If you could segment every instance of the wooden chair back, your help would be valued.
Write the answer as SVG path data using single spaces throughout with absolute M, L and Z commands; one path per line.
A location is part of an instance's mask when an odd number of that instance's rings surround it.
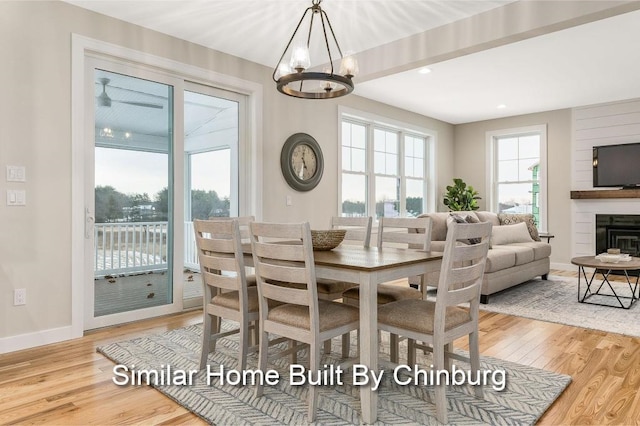
M 491 233 L 492 225 L 488 222 L 469 224 L 449 223 L 436 299 L 436 329 L 438 325 L 438 318 L 444 318 L 447 306 L 456 306 L 461 303 L 469 302 L 472 320 L 477 323 L 477 319 L 480 295 Z M 444 332 L 444 321 L 440 325 Z
M 194 220 L 194 225 L 199 261 L 204 288 L 204 300 L 206 304 L 221 291 L 235 290 L 239 292 L 241 307 L 247 305 L 246 277 L 239 220 L 234 218 L 219 220 Z
M 346 231 L 344 241 L 348 242 L 355 242 L 363 244 L 364 247 L 370 247 L 371 232 L 372 224 L 372 216 L 350 217 L 335 216 L 331 218 L 331 229 L 345 229 Z
M 309 223 L 285 224 L 252 222 L 250 226 L 250 233 L 256 278 L 260 299 L 260 313 L 261 319 L 266 319 L 268 308 L 267 299 L 284 303 L 308 306 L 311 319 L 312 332 L 319 327 L 318 300 L 312 243 Z M 301 286 L 281 286 L 276 282 L 302 284 Z
M 427 217 L 415 218 L 391 218 L 383 217 L 379 219 L 378 234 L 378 248 L 382 248 L 385 243 L 393 243 L 404 246 L 407 248 L 421 249 L 429 252 L 431 243 L 431 218 Z
M 240 216 L 238 217 L 210 217 L 209 220 L 212 221 L 218 221 L 237 220 L 239 225 L 241 238 L 243 242 L 249 243 L 250 239 L 249 234 L 249 223 L 255 221 L 255 216 Z

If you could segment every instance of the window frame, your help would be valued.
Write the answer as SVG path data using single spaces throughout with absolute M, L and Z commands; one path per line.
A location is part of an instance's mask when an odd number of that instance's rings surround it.
M 548 199 L 547 182 L 547 175 L 548 171 L 547 162 L 547 147 L 548 143 L 547 134 L 547 124 L 542 124 L 523 127 L 497 130 L 486 132 L 486 162 L 487 166 L 486 187 L 486 194 L 488 194 L 487 207 L 490 211 L 498 212 L 498 186 L 500 182 L 498 180 L 498 164 L 497 157 L 498 153 L 497 144 L 500 139 L 511 137 L 521 137 L 531 135 L 539 135 L 540 139 L 539 181 L 539 191 L 538 195 L 539 205 L 539 223 L 537 224 L 539 232 L 547 232 L 547 226 Z
M 365 215 L 373 217 L 377 223 L 376 204 L 376 193 L 375 180 L 377 176 L 387 177 L 391 175 L 376 173 L 374 165 L 375 147 L 374 133 L 376 129 L 391 132 L 398 134 L 397 171 L 396 177 L 400 180 L 399 217 L 407 217 L 406 202 L 406 184 L 408 179 L 419 180 L 413 176 L 409 177 L 405 175 L 405 135 L 424 139 L 423 178 L 423 213 L 435 211 L 436 203 L 436 180 L 435 149 L 437 141 L 437 135 L 435 131 L 368 113 L 340 106 L 338 113 L 338 201 L 337 212 L 340 217 L 342 213 L 342 182 L 344 173 L 365 177 Z M 364 126 L 365 130 L 365 172 L 344 171 L 342 165 L 342 130 L 344 122 Z

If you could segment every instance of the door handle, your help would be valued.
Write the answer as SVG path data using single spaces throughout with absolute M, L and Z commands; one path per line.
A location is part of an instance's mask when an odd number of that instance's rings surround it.
M 94 217 L 91 213 L 89 207 L 85 208 L 85 219 L 84 223 L 85 227 L 85 236 L 86 240 L 91 238 L 94 227 L 95 219 Z

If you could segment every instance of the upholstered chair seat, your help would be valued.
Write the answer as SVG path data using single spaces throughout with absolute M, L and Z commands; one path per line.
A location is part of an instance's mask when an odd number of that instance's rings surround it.
M 392 302 L 379 307 L 378 310 L 378 321 L 387 324 L 391 326 L 422 333 L 432 334 L 434 330 L 434 316 L 436 303 L 432 301 L 412 300 L 407 300 L 402 303 Z M 469 310 L 465 308 L 451 306 L 446 308 L 445 321 L 445 331 L 449 330 L 467 322 L 471 321 Z
M 344 324 L 355 322 L 359 321 L 359 310 L 354 307 L 335 302 L 320 300 L 318 301 L 319 321 L 319 331 L 321 332 L 332 329 Z M 310 316 L 308 306 L 289 304 L 284 304 L 270 309 L 267 319 L 272 321 L 306 330 L 310 330 Z

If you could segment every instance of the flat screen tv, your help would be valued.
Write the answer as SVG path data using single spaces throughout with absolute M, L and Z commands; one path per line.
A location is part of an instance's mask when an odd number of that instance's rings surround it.
M 593 147 L 593 187 L 616 187 L 631 188 L 640 187 L 640 143 L 624 144 L 600 146 Z

